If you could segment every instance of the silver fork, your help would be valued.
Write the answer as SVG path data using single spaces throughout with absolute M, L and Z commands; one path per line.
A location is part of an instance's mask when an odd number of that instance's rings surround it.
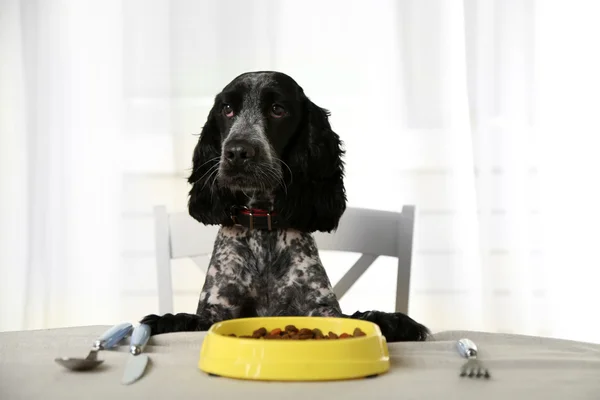
M 467 359 L 467 362 L 462 366 L 460 374 L 461 378 L 466 376 L 478 378 L 483 377 L 487 379 L 491 377 L 489 372 L 477 358 L 478 350 L 474 342 L 468 339 L 464 338 L 457 341 L 457 347 L 460 355 Z

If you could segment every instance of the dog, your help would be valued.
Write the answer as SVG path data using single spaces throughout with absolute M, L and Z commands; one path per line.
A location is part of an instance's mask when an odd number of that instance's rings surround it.
M 291 77 L 281 72 L 259 71 L 241 74 L 232 80 L 216 97 L 193 153 L 188 209 L 191 216 L 202 224 L 220 226 L 195 314 L 184 313 L 146 316 L 140 322 L 150 326 L 152 335 L 184 331 L 206 331 L 214 323 L 230 319 L 263 316 L 321 316 L 351 318 L 377 323 L 387 341 L 425 341 L 430 333 L 428 328 L 402 313 L 389 313 L 378 311 L 357 312 L 351 315 L 343 314 L 321 261 L 312 232 L 334 232 L 346 208 L 342 141 L 329 124 L 329 112 L 313 103 Z

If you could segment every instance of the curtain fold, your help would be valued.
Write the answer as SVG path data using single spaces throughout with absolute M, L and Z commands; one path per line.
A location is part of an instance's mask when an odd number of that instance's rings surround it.
M 23 327 L 25 303 L 24 289 L 27 281 L 28 247 L 29 236 L 28 223 L 29 188 L 27 178 L 29 169 L 28 137 L 23 134 L 26 130 L 26 102 L 23 61 L 23 48 L 20 40 L 21 28 L 21 13 L 19 1 L 1 0 L 0 5 L 0 60 L 0 105 L 0 321 L 0 330 L 17 330 Z
M 121 175 L 120 143 L 122 98 L 121 65 L 122 22 L 120 1 L 95 2 L 49 1 L 2 1 L 2 58 L 4 67 L 1 92 L 2 132 L 1 208 L 2 244 L 0 267 L 2 271 L 2 315 L 0 325 L 2 329 L 27 329 L 113 322 L 118 309 L 120 287 L 118 266 Z

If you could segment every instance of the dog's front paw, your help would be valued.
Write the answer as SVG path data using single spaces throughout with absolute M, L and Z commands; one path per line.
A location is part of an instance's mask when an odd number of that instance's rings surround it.
M 350 317 L 352 318 L 366 320 L 377 324 L 385 337 L 387 342 L 424 341 L 426 341 L 430 333 L 428 328 L 402 313 L 389 313 L 378 311 L 368 311 L 366 312 L 357 312 Z
M 161 316 L 154 314 L 147 315 L 139 322 L 150 326 L 152 335 L 176 332 L 194 331 L 205 330 L 207 329 L 198 315 L 181 313 L 179 314 L 172 314 L 168 313 Z
M 145 324 L 149 326 L 151 330 L 151 335 L 155 335 L 165 333 L 174 332 L 174 322 L 172 317 L 175 317 L 171 314 L 167 314 L 160 316 L 155 314 L 151 314 L 144 317 L 140 322 L 140 324 Z

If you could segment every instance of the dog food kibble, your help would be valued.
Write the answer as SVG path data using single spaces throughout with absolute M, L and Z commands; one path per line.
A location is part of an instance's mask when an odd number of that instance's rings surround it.
M 273 330 L 270 333 L 271 337 L 272 336 L 280 335 L 282 331 L 280 330 L 282 329 L 277 328 Z
M 354 333 L 353 331 L 353 336 L 356 337 L 365 336 L 367 335 L 358 328 L 355 328 Z
M 266 329 L 265 328 L 261 328 L 255 331 L 254 330 L 252 337 L 257 338 L 259 338 L 266 335 L 267 333 Z
M 359 328 L 355 328 L 352 334 L 346 333 L 345 332 L 338 335 L 332 331 L 328 332 L 328 335 L 324 335 L 322 331 L 318 329 L 307 329 L 309 328 L 298 329 L 293 325 L 287 325 L 284 329 L 276 328 L 270 331 L 263 327 L 256 330 L 250 335 L 243 335 L 238 338 L 247 338 L 271 340 L 275 339 L 288 340 L 321 340 L 342 339 L 359 337 L 367 335 Z M 238 337 L 234 334 L 229 334 L 230 337 Z

